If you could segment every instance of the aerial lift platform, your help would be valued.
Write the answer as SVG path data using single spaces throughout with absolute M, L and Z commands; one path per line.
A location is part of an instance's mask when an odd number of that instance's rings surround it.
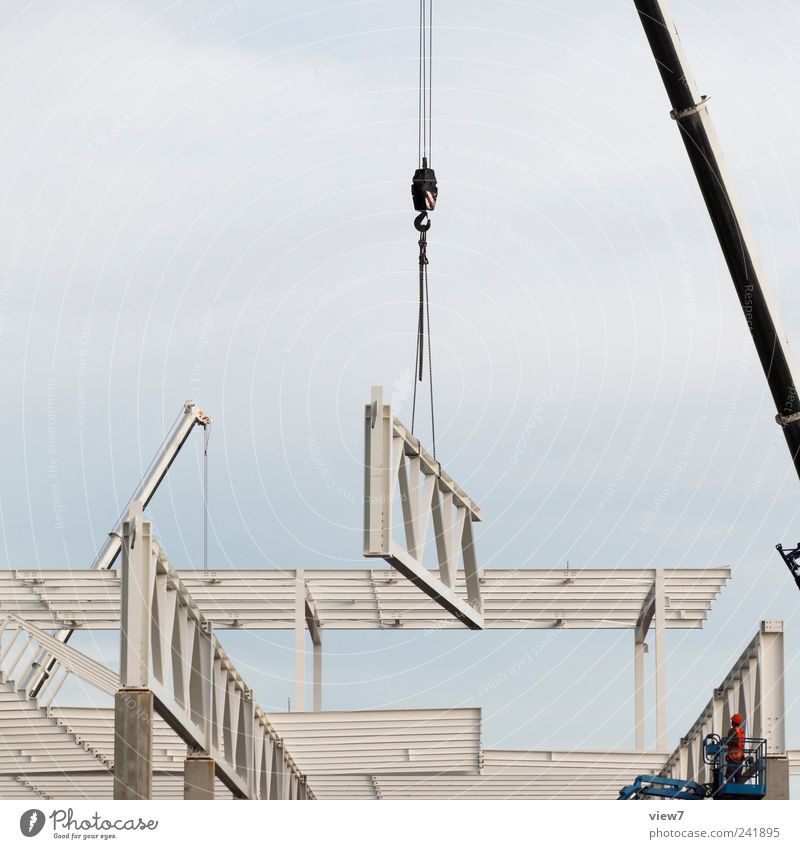
M 718 734 L 710 734 L 704 740 L 703 761 L 712 767 L 712 782 L 708 784 L 663 776 L 643 775 L 637 777 L 633 784 L 622 787 L 618 799 L 623 800 L 664 799 L 688 800 L 723 799 L 761 800 L 766 796 L 766 758 L 767 740 L 759 738 L 746 738 L 744 742 L 743 761 L 733 776 L 728 773 L 730 765 L 726 761 L 726 747 Z

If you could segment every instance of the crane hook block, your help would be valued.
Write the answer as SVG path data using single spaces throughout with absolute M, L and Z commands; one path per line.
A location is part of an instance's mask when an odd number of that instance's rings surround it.
M 435 207 L 438 194 L 438 189 L 434 170 L 428 167 L 427 157 L 422 158 L 422 167 L 416 170 L 412 182 L 411 190 L 414 209 L 419 212 L 431 212 Z

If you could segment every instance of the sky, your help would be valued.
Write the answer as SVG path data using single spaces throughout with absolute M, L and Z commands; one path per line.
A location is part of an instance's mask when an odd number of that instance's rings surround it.
M 372 385 L 383 385 L 407 422 L 417 315 L 416 242 L 408 187 L 417 159 L 417 3 L 90 2 L 4 3 L 0 9 L 0 389 L 4 405 L 0 428 L 0 567 L 87 568 L 185 400 L 192 397 L 213 417 L 209 448 L 210 566 L 217 568 L 333 568 L 365 566 L 361 557 L 362 415 Z M 765 617 L 785 619 L 789 746 L 800 747 L 799 593 L 773 546 L 800 539 L 798 486 L 747 329 L 632 3 L 440 2 L 435 3 L 432 157 L 441 188 L 428 248 L 439 459 L 485 511 L 476 542 L 482 567 L 732 567 L 732 577 L 702 630 L 667 634 L 668 740 L 676 745 Z M 633 748 L 633 652 L 630 632 L 332 633 L 325 636 L 327 709 L 479 705 L 484 711 L 483 746 L 507 748 Z M 790 2 L 674 1 L 670 4 L 701 92 L 711 96 L 710 112 L 790 340 L 800 345 L 796 187 L 800 182 L 796 104 L 800 15 Z M 202 567 L 202 435 L 191 437 L 148 510 L 164 547 L 178 568 Z M 293 687 L 290 633 L 222 634 L 220 638 L 266 708 L 284 709 Z M 109 634 L 81 635 L 76 644 L 115 665 L 117 648 Z M 538 647 L 535 661 L 487 692 L 487 684 Z M 649 698 L 648 745 L 654 744 L 653 698 Z

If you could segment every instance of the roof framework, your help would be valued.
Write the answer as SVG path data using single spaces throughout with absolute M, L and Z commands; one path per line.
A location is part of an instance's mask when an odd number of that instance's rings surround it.
M 486 629 L 637 629 L 644 637 L 654 615 L 654 591 L 657 575 L 664 576 L 665 628 L 681 629 L 702 628 L 712 603 L 731 576 L 729 567 L 692 569 L 486 569 L 480 577 Z M 428 629 L 464 628 L 463 624 L 443 612 L 439 606 L 390 569 L 305 570 L 223 569 L 203 571 L 177 570 L 203 616 L 213 622 L 215 629 L 294 629 L 298 576 L 303 580 L 313 602 L 315 618 L 321 630 Z M 85 629 L 118 629 L 120 618 L 120 575 L 119 571 L 45 570 L 16 569 L 0 571 L 0 611 L 17 614 L 39 627 L 48 629 L 62 624 Z M 467 588 L 463 572 L 458 573 L 455 586 L 458 591 Z
M 307 779 L 310 792 L 318 799 L 612 799 L 634 775 L 662 773 L 692 777 L 698 738 L 726 723 L 732 711 L 742 712 L 755 735 L 766 735 L 772 756 L 788 755 L 791 775 L 800 773 L 800 754 L 786 751 L 783 694 L 783 635 L 780 621 L 767 620 L 717 689 L 711 702 L 671 757 L 664 751 L 553 750 L 545 751 L 480 750 L 480 709 L 373 711 L 271 714 L 269 720 Z M 43 707 L 6 680 L 0 681 L 0 798 L 112 798 L 115 712 L 108 708 Z M 182 798 L 182 767 L 187 747 L 163 719 L 154 718 L 153 798 Z M 110 671 L 84 670 L 76 650 L 65 646 L 60 659 L 65 666 L 80 664 L 84 677 L 105 681 Z M 217 799 L 229 795 L 217 781 Z
M 481 711 L 477 708 L 446 709 L 270 714 L 273 724 L 292 753 L 301 771 L 308 776 L 312 787 L 319 777 L 332 775 L 415 774 L 479 775 L 481 766 L 480 736 L 481 732 Z
M 729 567 L 701 569 L 488 569 L 479 576 L 485 629 L 629 629 L 634 633 L 635 705 L 636 747 L 643 751 L 645 738 L 644 656 L 651 627 L 655 633 L 655 703 L 658 747 L 666 749 L 666 717 L 665 634 L 668 629 L 702 628 L 713 601 L 730 577 Z M 322 640 L 325 630 L 389 630 L 422 629 L 429 631 L 466 627 L 393 569 L 303 570 L 235 570 L 177 571 L 177 576 L 202 618 L 216 629 L 293 629 L 295 634 L 295 709 L 305 709 L 306 629 L 313 642 L 313 709 L 323 710 Z M 0 611 L 23 617 L 40 628 L 118 629 L 120 621 L 121 578 L 117 571 L 41 570 L 0 571 Z M 456 573 L 455 591 L 467 592 L 467 578 L 463 572 Z
M 483 767 L 479 776 L 460 776 L 438 775 L 419 777 L 399 775 L 373 776 L 368 780 L 354 781 L 349 776 L 315 782 L 315 791 L 321 799 L 376 798 L 381 799 L 532 799 L 615 799 L 619 788 L 633 775 L 663 766 L 665 754 L 656 752 L 577 750 L 547 751 L 525 751 L 485 750 L 483 754 Z
M 270 720 L 295 758 L 317 799 L 459 798 L 613 798 L 619 788 L 634 773 L 662 768 L 666 753 L 545 751 L 480 751 L 481 714 L 479 708 L 454 709 L 270 714 Z M 20 693 L 12 694 L 17 726 L 26 739 L 26 760 L 4 761 L 0 767 L 0 798 L 112 798 L 114 746 L 114 713 L 112 708 L 55 707 L 36 710 Z M 187 747 L 163 719 L 154 718 L 153 770 L 153 798 L 182 798 L 182 769 Z M 231 798 L 218 781 L 216 798 Z M 53 739 L 64 740 L 59 749 L 53 749 Z M 35 725 L 31 725 L 31 711 L 36 711 Z

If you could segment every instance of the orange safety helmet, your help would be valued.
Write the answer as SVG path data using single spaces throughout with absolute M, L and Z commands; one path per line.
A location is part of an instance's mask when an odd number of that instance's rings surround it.
M 731 723 L 734 725 L 741 725 L 743 722 L 742 715 L 736 713 L 731 716 Z

